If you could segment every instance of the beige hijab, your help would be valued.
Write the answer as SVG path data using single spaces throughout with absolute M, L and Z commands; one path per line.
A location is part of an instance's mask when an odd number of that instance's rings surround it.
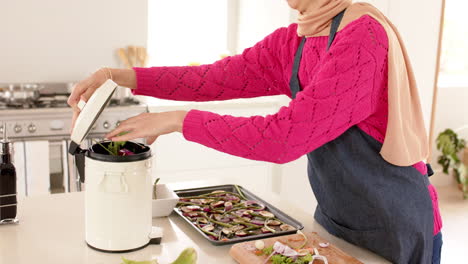
M 350 0 L 289 0 L 290 6 L 300 12 L 298 20 L 298 35 L 307 37 L 328 36 L 332 18 L 347 7 L 347 9 L 339 29 L 340 30 L 353 21 L 364 15 L 369 15 L 378 21 L 385 28 L 389 41 L 388 64 L 388 94 L 389 114 L 386 135 L 380 154 L 388 162 L 400 166 L 409 166 L 426 159 L 428 155 L 428 143 L 418 92 L 412 67 L 401 37 L 394 25 L 378 10 L 370 4 L 364 3 L 354 3 Z

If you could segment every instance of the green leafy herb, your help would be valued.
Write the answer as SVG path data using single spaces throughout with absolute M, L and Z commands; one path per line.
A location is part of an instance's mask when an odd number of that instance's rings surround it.
M 272 254 L 273 250 L 273 246 L 268 246 L 270 247 L 265 247 L 262 251 L 264 255 L 268 256 Z
M 271 260 L 272 264 L 308 264 L 313 258 L 311 254 L 308 254 L 304 256 L 300 257 L 298 257 L 295 261 L 293 258 L 287 257 L 279 254 L 277 255 L 273 255 L 270 260 Z
M 122 258 L 123 262 L 120 264 L 158 264 L 157 260 L 145 261 L 136 261 L 125 259 L 123 256 Z
M 107 147 L 105 146 L 101 143 L 95 140 L 95 143 L 99 144 L 102 148 L 106 150 L 110 155 L 119 156 L 119 152 L 127 142 L 126 141 L 122 141 L 110 142 L 107 146 Z M 129 132 L 123 132 L 121 133 L 120 133 L 116 136 L 121 136 L 126 134 Z
M 197 252 L 192 248 L 188 248 L 184 250 L 175 261 L 170 264 L 196 264 L 197 262 Z
M 197 262 L 197 252 L 192 248 L 188 248 L 181 252 L 181 253 L 175 261 L 170 263 L 171 264 L 196 264 Z M 135 261 L 126 259 L 122 257 L 123 262 L 120 264 L 158 264 L 158 260 L 142 261 Z

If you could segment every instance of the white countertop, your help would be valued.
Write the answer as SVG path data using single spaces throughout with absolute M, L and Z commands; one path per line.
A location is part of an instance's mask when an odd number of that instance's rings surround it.
M 135 260 L 147 260 L 157 258 L 160 264 L 170 263 L 185 247 L 194 247 L 198 252 L 200 264 L 221 263 L 237 263 L 227 254 L 231 246 L 213 246 L 174 213 L 170 217 L 158 218 L 153 218 L 153 225 L 164 228 L 164 235 L 161 245 L 151 245 L 141 250 L 129 253 L 115 254 L 104 253 L 93 250 L 86 245 L 84 238 L 84 193 L 68 193 L 26 198 L 20 201 L 18 217 L 20 221 L 19 225 L 0 226 L 0 264 L 24 264 L 36 263 L 61 264 L 65 263 L 120 264 L 122 256 Z M 365 263 L 388 263 L 372 253 L 366 250 L 358 248 L 342 240 L 329 235 L 326 231 L 313 220 L 311 207 L 309 213 L 296 208 L 286 201 L 281 201 L 275 194 L 257 194 L 304 224 L 306 231 L 316 231 L 323 237 L 336 245 L 347 253 L 356 257 Z M 172 185 L 173 188 L 182 188 L 213 185 L 208 183 L 196 182 Z

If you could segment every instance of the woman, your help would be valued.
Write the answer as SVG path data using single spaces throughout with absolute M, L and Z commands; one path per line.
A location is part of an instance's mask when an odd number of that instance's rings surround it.
M 111 78 L 120 85 L 131 88 L 135 94 L 174 100 L 207 101 L 285 94 L 293 98 L 288 107 L 282 107 L 275 115 L 246 117 L 236 117 L 195 110 L 144 114 L 126 120 L 116 129 L 106 136 L 115 141 L 146 137 L 151 144 L 160 135 L 180 131 L 186 139 L 226 153 L 250 159 L 281 163 L 292 161 L 306 154 L 308 158 L 308 176 L 318 203 L 314 218 L 331 233 L 352 243 L 369 249 L 395 263 L 440 263 L 441 240 L 441 222 L 435 189 L 429 184 L 427 166 L 422 162 L 427 156 L 428 146 L 414 76 L 403 44 L 394 26 L 374 7 L 361 3 L 351 4 L 351 0 L 288 0 L 289 5 L 300 12 L 298 23 L 279 29 L 240 55 L 229 57 L 210 65 L 187 67 L 168 67 L 136 68 L 132 70 L 102 69 L 78 84 L 69 99 L 69 103 L 75 110 L 75 117 L 80 113 L 76 105 L 80 99 L 85 101 L 107 78 Z M 121 132 L 129 133 L 118 137 Z

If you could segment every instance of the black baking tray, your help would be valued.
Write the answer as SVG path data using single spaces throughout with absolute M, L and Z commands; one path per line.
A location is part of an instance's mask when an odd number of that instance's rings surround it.
M 183 213 L 177 207 L 173 210 L 199 233 L 212 244 L 216 246 L 219 246 L 237 243 L 247 241 L 291 234 L 295 234 L 298 230 L 302 230 L 303 226 L 300 222 L 286 214 L 280 210 L 241 186 L 237 186 L 248 200 L 255 200 L 264 204 L 267 210 L 274 214 L 279 220 L 295 228 L 297 230 L 283 231 L 278 231 L 274 233 L 269 233 L 229 239 L 228 241 L 216 241 L 211 239 L 191 221 L 183 215 Z M 181 198 L 188 196 L 195 196 L 205 194 L 213 191 L 220 190 L 237 193 L 236 185 L 222 185 L 180 190 L 176 190 L 175 193 Z

